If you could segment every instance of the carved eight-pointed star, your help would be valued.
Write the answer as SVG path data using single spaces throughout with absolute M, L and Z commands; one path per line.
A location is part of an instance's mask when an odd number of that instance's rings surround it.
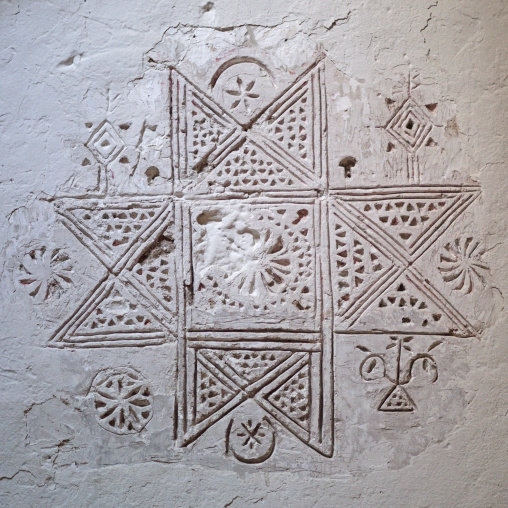
M 59 213 L 67 227 L 98 257 L 110 273 L 52 341 L 57 346 L 151 345 L 164 343 L 169 333 L 176 337 L 184 354 L 178 355 L 178 445 L 188 446 L 209 428 L 249 399 L 308 446 L 329 457 L 333 451 L 333 333 L 440 335 L 475 335 L 469 324 L 420 273 L 415 263 L 478 195 L 477 187 L 437 186 L 329 189 L 325 69 L 321 56 L 273 101 L 256 111 L 256 102 L 263 101 L 250 74 L 236 74 L 222 87 L 225 99 L 218 105 L 175 69 L 171 68 L 171 141 L 175 194 L 153 197 L 104 196 L 62 201 Z M 182 246 L 171 251 L 171 258 L 153 259 L 144 255 L 160 242 L 163 229 Z M 253 241 L 247 243 L 243 227 L 233 235 L 240 244 L 229 243 L 218 258 L 219 246 L 231 240 L 236 210 L 244 214 Z M 94 319 L 119 302 L 131 313 L 126 319 Z M 235 435 L 241 448 L 254 446 L 242 426 Z M 273 451 L 271 438 L 266 454 L 238 459 L 246 461 L 264 461 Z M 167 305 L 162 288 L 169 288 L 175 305 Z M 382 304 L 398 300 L 397 312 Z M 91 335 L 86 324 L 99 322 Z M 345 302 L 339 313 L 337 301 Z M 385 328 L 373 330 L 373 323 Z M 276 305 L 267 305 L 270 296 Z

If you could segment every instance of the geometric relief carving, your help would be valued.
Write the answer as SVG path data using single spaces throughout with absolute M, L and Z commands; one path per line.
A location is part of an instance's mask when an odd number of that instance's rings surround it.
M 308 353 L 274 348 L 284 348 L 275 342 L 269 343 L 246 344 L 240 349 L 230 348 L 222 342 L 220 349 L 203 347 L 203 342 L 192 341 L 189 356 L 195 360 L 187 364 L 186 374 L 188 379 L 195 379 L 195 384 L 188 387 L 195 393 L 189 393 L 185 425 L 187 429 L 183 444 L 191 442 L 203 432 L 233 410 L 248 400 L 252 400 L 268 414 L 303 441 L 325 453 L 324 445 L 318 438 L 319 430 L 313 420 L 313 414 L 320 412 L 319 401 L 311 399 L 311 376 L 319 375 L 319 371 L 310 364 L 318 359 L 319 355 Z
M 66 345 L 86 347 L 108 346 L 153 345 L 165 342 L 167 333 L 163 324 L 149 306 L 147 302 L 139 303 L 140 299 L 135 297 L 125 284 L 112 277 L 102 282 L 98 287 L 57 334 L 54 339 L 53 345 L 62 347 Z
M 261 145 L 245 138 L 236 143 L 221 159 L 214 171 L 195 187 L 195 191 L 204 193 L 211 192 L 256 190 L 269 191 L 282 187 L 293 189 L 303 188 L 305 184 L 300 177 L 282 164 L 278 158 Z
M 39 245 L 31 248 L 28 251 L 19 261 L 18 267 L 19 271 L 17 279 L 20 284 L 24 286 L 30 296 L 34 298 L 36 302 L 42 302 L 52 298 L 54 296 L 58 297 L 67 289 L 72 285 L 72 276 L 73 269 L 71 260 L 68 254 L 61 249 L 54 246 Z
M 215 75 L 213 83 L 227 83 L 224 93 L 213 93 L 230 108 L 225 110 L 173 69 L 172 88 L 173 155 L 182 194 L 193 196 L 192 203 L 182 203 L 184 260 L 186 336 L 181 338 L 179 412 L 179 443 L 185 446 L 246 401 L 251 400 L 268 416 L 313 448 L 326 455 L 331 454 L 332 446 L 330 402 L 331 376 L 331 331 L 329 318 L 323 318 L 323 307 L 331 304 L 323 292 L 322 272 L 327 261 L 318 255 L 317 248 L 323 241 L 325 211 L 315 192 L 326 174 L 326 142 L 324 136 L 324 65 L 321 59 L 308 68 L 286 91 L 263 107 L 258 96 L 258 78 L 268 79 L 263 68 L 255 77 L 256 62 L 226 65 L 227 80 Z M 226 436 L 228 447 L 239 460 L 249 463 L 268 459 L 274 449 L 274 433 L 253 417 L 241 425 L 233 418 Z M 261 430 L 269 439 L 263 452 L 245 451 L 245 446 L 260 447 L 255 437 Z M 182 151 L 183 146 L 199 146 L 205 135 L 214 139 L 188 157 Z M 207 112 L 208 121 L 196 123 L 195 107 Z M 321 380 L 311 391 L 312 379 Z M 276 197 L 289 191 L 291 196 Z M 240 74 L 248 68 L 247 77 Z
M 245 122 L 245 107 L 237 118 L 235 108 L 224 110 L 201 92 L 177 71 L 172 69 L 171 108 L 173 124 L 173 159 L 182 183 L 188 182 L 187 190 L 199 194 L 211 194 L 215 192 L 242 193 L 260 191 L 279 192 L 283 190 L 300 190 L 313 188 L 316 176 L 321 178 L 323 166 L 322 139 L 324 112 L 322 107 L 324 102 L 323 78 L 324 66 L 318 59 L 284 94 Z M 248 92 L 242 96 L 245 105 L 251 98 Z M 243 85 L 242 77 L 236 76 L 237 85 Z
M 402 276 L 387 288 L 367 309 L 358 321 L 357 328 L 369 328 L 374 323 L 382 324 L 384 331 L 404 331 L 408 333 L 425 333 L 442 334 L 467 333 L 467 330 L 454 314 L 452 308 L 448 309 L 432 298 L 431 293 L 427 293 L 424 286 L 418 287 L 410 278 Z
M 54 335 L 51 345 L 58 347 L 72 346 L 79 347 L 154 345 L 166 342 L 171 334 L 175 335 L 177 327 L 177 280 L 174 241 L 174 227 L 172 201 L 118 199 L 62 200 L 58 207 L 63 222 L 76 236 L 111 272 L 95 287 Z M 101 227 L 93 227 L 97 221 Z
M 391 342 L 382 354 L 358 347 L 368 355 L 359 369 L 364 380 L 387 379 L 392 383 L 379 405 L 379 411 L 414 411 L 413 391 L 407 386 L 422 370 L 433 383 L 437 378 L 437 367 L 429 352 L 415 354 L 410 344 L 421 336 L 475 336 L 476 330 L 420 271 L 417 263 L 479 195 L 478 185 L 419 185 L 419 175 L 412 175 L 410 186 L 331 188 L 328 154 L 328 118 L 325 59 L 322 54 L 289 84 L 278 84 L 273 72 L 256 58 L 236 57 L 221 64 L 205 86 L 195 85 L 177 69 L 169 67 L 169 140 L 173 179 L 164 194 L 149 196 L 105 191 L 102 195 L 55 200 L 61 221 L 108 271 L 54 334 L 50 345 L 58 347 L 155 346 L 176 338 L 178 345 L 178 379 L 175 433 L 178 446 L 187 447 L 218 422 L 228 420 L 225 450 L 244 463 L 260 463 L 273 455 L 277 425 L 281 426 L 324 457 L 333 454 L 333 334 L 389 335 Z M 441 253 L 439 271 L 451 288 L 469 294 L 485 269 L 475 243 L 468 239 L 448 244 Z M 416 163 L 416 152 L 428 142 L 433 123 L 412 96 L 407 99 L 384 127 Z M 99 162 L 106 166 L 124 147 L 110 123 L 103 123 L 87 143 Z M 135 411 L 127 421 L 127 404 L 111 421 L 108 404 L 100 407 L 106 427 L 136 430 L 148 417 Z M 123 400 L 125 379 L 142 379 L 124 371 L 99 383 L 118 392 L 111 400 Z M 398 351 L 395 374 L 389 361 L 390 350 Z M 253 407 L 262 415 L 242 414 Z
M 388 189 L 384 192 L 370 193 L 363 193 L 358 192 L 340 196 L 341 201 L 349 213 L 358 220 L 365 220 L 374 232 L 378 233 L 401 255 L 413 261 L 441 235 L 447 228 L 479 195 L 476 187 L 455 188 L 451 187 L 432 188 L 423 186 L 419 188 L 398 188 Z
M 91 151 L 100 163 L 106 164 L 114 160 L 122 150 L 124 146 L 123 142 L 112 125 L 104 120 L 94 132 L 86 144 L 86 145 Z
M 426 137 L 432 128 L 432 124 L 429 118 L 417 104 L 409 97 L 395 114 L 386 126 L 386 130 L 405 147 L 408 151 L 413 152 L 417 151 L 422 145 Z
M 88 199 L 84 200 L 65 200 L 58 209 L 62 216 L 65 224 L 108 268 L 113 268 L 140 238 L 160 215 L 165 207 L 164 203 L 126 201 L 121 199 L 105 199 L 101 200 Z
M 337 192 L 334 213 L 340 223 L 333 225 L 337 233 L 336 245 L 339 251 L 337 267 L 343 270 L 335 275 L 346 274 L 347 251 L 362 272 L 352 283 L 357 289 L 356 298 L 344 312 L 340 312 L 341 299 L 334 304 L 343 320 L 336 320 L 336 331 L 349 330 L 366 332 L 375 331 L 410 333 L 437 333 L 445 335 L 474 336 L 475 331 L 464 316 L 445 299 L 434 285 L 421 274 L 417 267 L 417 262 L 422 256 L 479 195 L 477 188 L 473 186 L 463 188 L 423 187 L 389 188 L 382 192 L 370 191 L 353 191 Z M 363 241 L 350 239 L 345 241 L 347 227 L 368 239 Z M 374 263 L 371 256 L 369 264 L 360 260 L 360 253 L 368 258 L 372 249 L 376 248 Z M 339 291 L 351 282 L 338 280 Z M 343 244 L 350 245 L 348 250 L 340 250 Z M 359 292 L 363 284 L 365 288 L 364 293 Z M 363 280 L 369 280 L 370 284 L 366 285 Z
M 340 209 L 332 204 L 330 219 L 331 248 L 332 284 L 335 302 L 335 311 L 338 318 L 359 303 L 363 297 L 387 276 L 393 268 L 393 261 L 372 244 L 368 237 L 360 231 L 349 221 L 340 214 Z
M 421 176 L 418 152 L 422 146 L 432 147 L 438 145 L 431 136 L 434 125 L 430 113 L 435 111 L 437 103 L 425 105 L 425 108 L 418 105 L 412 92 L 420 86 L 418 72 L 410 72 L 407 82 L 407 97 L 393 115 L 384 128 L 392 136 L 395 141 L 406 153 L 406 166 L 407 180 L 416 183 L 420 183 Z M 387 152 L 391 152 L 396 146 L 389 142 L 387 148 Z M 394 102 L 389 98 L 390 104 Z

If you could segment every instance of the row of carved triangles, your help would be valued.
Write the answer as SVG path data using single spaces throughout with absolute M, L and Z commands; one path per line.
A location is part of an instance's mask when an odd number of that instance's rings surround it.
M 394 249 L 404 253 L 411 257 L 420 249 L 429 244 L 444 231 L 442 226 L 447 220 L 451 220 L 477 196 L 478 192 L 458 189 L 454 190 L 446 189 L 442 191 L 434 191 L 430 188 L 425 192 L 421 192 L 418 196 L 410 189 L 402 190 L 394 195 L 386 195 L 378 194 L 364 197 L 356 195 L 352 196 L 344 195 L 339 198 L 352 213 L 356 217 L 372 227 L 374 231 L 379 231 L 390 242 Z
M 381 330 L 394 331 L 402 331 L 410 333 L 422 333 L 445 334 L 465 332 L 464 324 L 454 317 L 453 313 L 444 307 L 441 302 L 436 302 L 434 296 L 429 293 L 427 295 L 422 288 L 417 287 L 410 277 L 403 275 L 398 278 L 362 312 L 353 329 L 364 330 L 370 330 L 374 326 Z

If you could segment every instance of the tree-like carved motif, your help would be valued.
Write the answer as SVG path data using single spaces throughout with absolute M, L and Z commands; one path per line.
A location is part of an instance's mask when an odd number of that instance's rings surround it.
M 415 378 L 419 376 L 434 384 L 438 378 L 438 370 L 437 363 L 429 353 L 443 342 L 439 339 L 433 342 L 424 353 L 416 353 L 412 347 L 413 336 L 390 337 L 390 341 L 387 345 L 384 353 L 373 353 L 363 345 L 356 347 L 369 355 L 361 362 L 359 370 L 361 377 L 368 382 L 386 378 L 392 385 L 386 392 L 378 406 L 378 411 L 391 412 L 411 412 L 416 410 L 416 405 L 405 387 Z M 387 360 L 390 353 L 396 355 L 395 372 L 387 371 Z M 403 353 L 409 354 L 409 359 L 404 360 Z

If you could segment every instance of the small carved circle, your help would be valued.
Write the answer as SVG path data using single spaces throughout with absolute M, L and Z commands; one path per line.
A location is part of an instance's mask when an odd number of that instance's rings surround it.
M 269 421 L 265 418 L 258 421 L 250 418 L 239 418 L 235 420 L 231 420 L 226 437 L 228 448 L 239 461 L 251 464 L 260 463 L 268 459 L 273 453 L 275 446 L 275 432 L 273 427 Z
M 141 374 L 130 368 L 125 367 L 99 372 L 91 385 L 95 400 L 94 405 L 97 412 L 96 419 L 100 426 L 109 431 L 121 435 L 132 434 L 140 432 L 152 418 L 153 412 L 153 391 L 150 385 Z
M 386 374 L 386 368 L 384 359 L 379 355 L 370 355 L 364 359 L 360 366 L 360 373 L 363 379 L 367 381 L 370 381 L 383 378 Z

